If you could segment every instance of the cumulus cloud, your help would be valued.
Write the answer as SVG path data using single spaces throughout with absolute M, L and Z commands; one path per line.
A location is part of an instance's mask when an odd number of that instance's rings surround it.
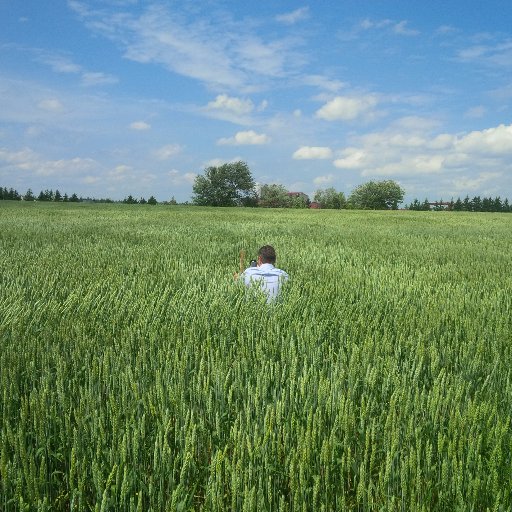
M 327 159 L 332 158 L 332 150 L 328 147 L 303 146 L 296 150 L 293 154 L 293 159 L 303 160 L 314 159 Z
M 252 130 L 247 131 L 243 131 L 236 133 L 234 137 L 226 138 L 222 138 L 218 140 L 217 144 L 222 145 L 261 145 L 266 144 L 270 142 L 270 138 L 265 134 L 259 134 Z
M 234 97 L 231 97 L 225 94 L 217 96 L 214 101 L 209 102 L 207 106 L 207 110 L 219 111 L 223 111 L 231 113 L 237 115 L 241 115 L 248 114 L 253 111 L 254 107 L 253 102 L 249 99 L 242 99 Z
M 505 126 L 502 124 L 497 127 L 488 129 L 481 131 L 474 131 L 458 139 L 455 144 L 455 149 L 468 153 L 475 153 L 501 155 L 507 154 L 512 156 L 512 125 Z
M 10 151 L 6 149 L 0 149 L 0 160 L 20 170 L 31 173 L 38 176 L 46 176 L 57 175 L 64 176 L 86 172 L 96 169 L 99 166 L 95 160 L 88 158 L 75 157 L 70 159 L 49 160 L 29 148 L 25 148 L 19 151 Z
M 180 145 L 176 144 L 168 144 L 158 149 L 154 152 L 155 157 L 160 160 L 167 160 L 180 153 L 182 149 Z
M 81 179 L 81 182 L 84 184 L 89 185 L 94 184 L 102 180 L 101 179 L 101 178 L 97 176 L 88 175 Z
M 373 95 L 365 95 L 367 96 L 354 97 L 338 96 L 328 102 L 316 112 L 316 117 L 330 121 L 341 120 L 346 121 L 353 120 L 357 118 L 368 114 L 377 104 L 377 98 Z
M 133 122 L 129 125 L 130 129 L 138 131 L 142 131 L 149 130 L 152 126 L 144 121 L 136 121 L 134 122 Z
M 242 157 L 235 157 L 233 158 L 228 160 L 220 158 L 215 158 L 211 159 L 204 163 L 203 167 L 205 168 L 212 167 L 218 167 L 224 164 L 229 163 L 234 163 L 240 161 L 244 160 L 243 159 Z
M 335 178 L 333 174 L 328 174 L 330 175 L 316 177 L 313 181 L 315 185 L 320 186 L 322 186 L 333 182 Z
M 193 184 L 198 174 L 191 172 L 186 172 L 184 173 L 175 169 L 173 169 L 167 173 L 170 180 L 171 184 L 178 186 L 178 185 L 189 184 Z
M 491 181 L 498 179 L 502 176 L 502 172 L 481 172 L 475 177 L 462 176 L 454 179 L 452 182 L 456 190 L 463 193 L 475 191 L 479 189 Z
M 313 86 L 332 93 L 337 93 L 341 89 L 347 85 L 340 80 L 332 79 L 322 75 L 308 75 L 303 78 L 303 82 L 307 85 Z
M 353 141 L 357 143 L 340 151 L 340 158 L 334 160 L 333 165 L 341 169 L 359 171 L 362 176 L 403 176 L 443 174 L 452 173 L 464 175 L 475 172 L 480 172 L 482 178 L 496 177 L 496 172 L 500 172 L 503 167 L 509 166 L 512 156 L 512 125 L 503 125 L 462 135 L 457 135 L 445 133 L 433 134 L 418 129 L 414 131 L 397 131 L 397 127 L 401 123 L 397 123 L 386 131 L 368 134 Z
M 335 167 L 343 169 L 358 169 L 362 168 L 365 164 L 365 151 L 357 148 L 347 148 L 342 151 L 342 158 L 337 159 L 333 162 Z

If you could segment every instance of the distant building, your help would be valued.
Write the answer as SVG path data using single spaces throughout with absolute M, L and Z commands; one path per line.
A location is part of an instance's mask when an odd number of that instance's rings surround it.
M 441 209 L 450 210 L 452 207 L 452 203 L 450 202 L 437 201 L 437 202 L 428 202 L 430 209 L 432 209 L 443 210 Z
M 318 202 L 313 201 L 313 202 L 310 203 L 309 207 L 312 209 L 321 209 L 321 204 Z
M 308 201 L 309 201 L 309 199 L 308 195 L 302 192 L 287 192 L 287 195 L 290 197 L 295 197 L 293 198 L 301 197 Z

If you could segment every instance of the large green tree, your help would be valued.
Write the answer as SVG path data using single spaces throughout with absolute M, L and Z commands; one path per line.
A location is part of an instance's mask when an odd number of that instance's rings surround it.
M 355 188 L 348 199 L 350 206 L 357 209 L 373 209 L 377 210 L 394 209 L 398 209 L 398 205 L 403 202 L 405 192 L 394 180 L 386 180 L 382 181 L 370 181 Z
M 193 187 L 194 194 L 193 199 L 194 204 L 205 206 L 252 206 L 256 204 L 256 200 L 255 183 L 248 166 L 245 162 L 239 161 L 232 163 L 228 163 L 218 166 L 211 166 L 205 169 L 204 175 L 200 175 L 196 177 Z

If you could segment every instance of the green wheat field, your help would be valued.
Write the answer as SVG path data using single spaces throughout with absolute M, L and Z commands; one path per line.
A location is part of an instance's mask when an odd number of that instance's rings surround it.
M 169 206 L 18 203 L 3 201 L 0 207 L 0 511 L 466 511 L 510 511 L 512 507 L 512 215 L 438 212 L 232 209 Z M 248 262 L 265 243 L 276 247 L 279 266 L 291 276 L 279 303 L 270 306 L 232 279 L 243 249 Z

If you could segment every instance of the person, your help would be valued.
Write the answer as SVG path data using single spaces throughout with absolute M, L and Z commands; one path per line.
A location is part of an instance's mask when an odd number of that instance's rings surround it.
M 243 280 L 247 288 L 257 283 L 261 289 L 267 296 L 267 303 L 273 302 L 277 298 L 280 293 L 283 283 L 289 279 L 288 273 L 274 266 L 276 261 L 276 253 L 274 248 L 268 244 L 259 249 L 257 259 L 256 266 L 252 266 L 246 269 L 240 274 L 239 278 Z

